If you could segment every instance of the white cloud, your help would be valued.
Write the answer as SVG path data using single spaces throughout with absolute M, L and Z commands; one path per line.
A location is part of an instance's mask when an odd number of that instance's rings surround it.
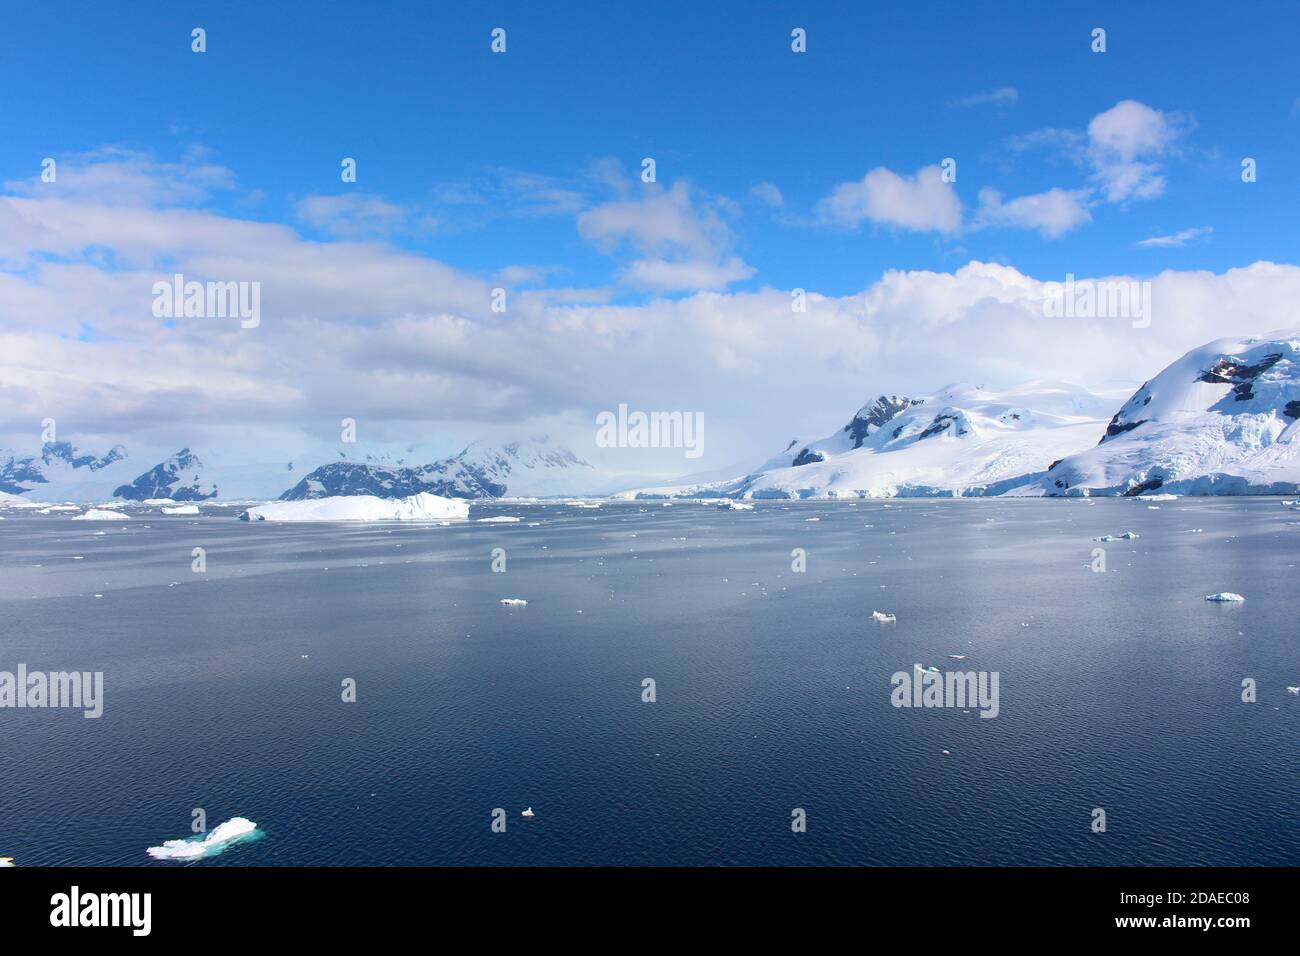
M 337 195 L 311 195 L 295 203 L 295 212 L 299 219 L 316 229 L 341 237 L 356 237 L 393 234 L 408 224 L 408 211 L 401 206 L 378 197 L 360 193 L 349 193 Z M 425 228 L 432 228 L 433 222 L 431 218 L 421 216 L 420 221 Z
M 770 182 L 761 182 L 750 188 L 750 195 L 769 206 L 773 208 L 780 208 L 784 206 L 784 198 L 779 188 Z
M 40 170 L 35 170 L 30 178 L 4 183 L 5 191 L 16 195 L 55 197 L 109 205 L 186 205 L 201 202 L 217 191 L 235 189 L 237 179 L 232 171 L 208 160 L 208 150 L 191 146 L 177 162 L 160 162 L 148 154 L 122 147 L 106 146 L 90 152 L 55 157 L 55 182 L 43 182 Z
M 686 184 L 679 182 L 667 190 L 650 184 L 641 198 L 614 200 L 584 211 L 577 218 L 578 233 L 607 254 L 617 254 L 622 247 L 629 246 L 639 257 L 622 271 L 622 281 L 632 287 L 661 292 L 721 287 L 754 274 L 752 269 L 730 253 L 734 237 L 721 212 L 734 210 L 728 201 L 719 199 L 696 202 Z
M 999 104 L 1005 105 L 1015 103 L 1018 99 L 1018 90 L 1010 85 L 989 91 L 969 95 L 950 102 L 949 106 L 955 108 L 967 108 L 980 105 Z
M 1087 208 L 1088 196 L 1085 190 L 1070 191 L 1054 188 L 1042 193 L 1023 196 L 1006 202 L 996 190 L 985 188 L 979 194 L 980 206 L 976 219 L 976 227 L 996 226 L 1033 229 L 1050 238 L 1058 238 L 1067 232 L 1091 220 L 1091 214 Z
M 1153 160 L 1166 154 L 1191 123 L 1180 115 L 1168 114 L 1133 100 L 1125 100 L 1092 118 L 1088 126 L 1087 157 L 1094 169 L 1094 177 L 1106 199 L 1111 202 L 1122 202 L 1132 199 L 1153 199 L 1164 193 L 1165 182 L 1160 165 Z
M 621 275 L 622 281 L 633 287 L 650 291 L 667 292 L 686 289 L 716 290 L 724 288 L 730 284 L 751 277 L 755 270 L 733 255 L 723 262 L 692 260 L 676 262 L 657 258 L 644 258 L 633 262 Z
M 459 426 L 472 435 L 494 427 L 526 436 L 537 422 L 569 421 L 578 436 L 591 435 L 592 414 L 626 401 L 643 408 L 702 410 L 709 417 L 710 453 L 755 462 L 796 435 L 825 434 L 876 393 L 918 394 L 960 380 L 1010 385 L 1033 378 L 1060 378 L 1090 386 L 1135 385 L 1193 346 L 1223 336 L 1263 333 L 1285 323 L 1300 295 L 1300 266 L 1259 263 L 1222 273 L 1165 271 L 1153 278 L 1151 327 L 1136 330 L 1126 321 L 1045 319 L 1045 283 L 1065 276 L 1029 276 L 1010 266 L 973 262 L 952 272 L 896 271 L 864 277 L 860 293 L 831 297 L 810 290 L 807 313 L 793 313 L 789 290 L 707 291 L 632 305 L 603 302 L 601 290 L 540 290 L 512 295 L 507 313 L 491 313 L 491 283 L 426 257 L 377 242 L 310 241 L 291 228 L 202 211 L 21 196 L 0 198 L 0 257 L 14 266 L 0 272 L 0 438 L 30 434 L 32 423 L 53 416 L 69 439 L 90 432 L 133 444 L 143 434 L 181 448 L 212 428 L 239 432 L 252 445 L 268 434 L 329 432 L 344 413 L 400 439 L 421 440 Z M 174 270 L 196 279 L 261 281 L 263 318 L 255 330 L 225 320 L 183 319 L 168 328 L 151 314 L 152 282 Z M 637 253 L 638 283 L 723 287 L 748 267 L 705 240 L 698 258 Z M 626 210 L 598 218 L 609 241 L 680 251 L 694 246 L 700 225 L 652 217 L 653 229 Z
M 822 220 L 854 228 L 865 221 L 915 231 L 937 231 L 943 233 L 955 233 L 960 229 L 962 217 L 961 203 L 951 183 L 944 182 L 939 166 L 922 167 L 914 176 L 900 175 L 884 167 L 873 168 L 859 181 L 840 184 L 831 194 L 820 202 L 818 210 Z
M 1151 237 L 1140 241 L 1136 244 L 1141 247 L 1172 248 L 1180 247 L 1202 237 L 1208 236 L 1213 233 L 1213 227 L 1194 227 L 1179 231 L 1170 235 Z

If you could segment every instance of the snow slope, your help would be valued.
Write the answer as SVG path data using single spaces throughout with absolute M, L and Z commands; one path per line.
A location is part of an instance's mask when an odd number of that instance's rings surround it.
M 320 498 L 308 500 L 276 502 L 250 508 L 238 516 L 243 520 L 256 521 L 300 522 L 373 521 L 438 521 L 468 518 L 470 504 L 467 500 L 447 498 L 427 493 L 420 493 L 408 497 L 398 498 L 382 498 L 364 495 Z
M 31 500 L 57 501 L 74 500 L 106 500 L 114 483 L 124 480 L 133 469 L 122 446 L 117 444 L 102 456 L 74 448 L 70 442 L 46 442 L 37 455 L 21 456 L 16 452 L 0 451 L 0 492 L 21 495 Z
M 1106 494 L 1134 495 L 1157 490 L 1185 494 L 1300 494 L 1300 330 L 1287 330 L 1245 339 L 1221 339 L 1191 350 L 1142 386 L 1113 417 L 1099 443 L 1066 457 L 1040 481 L 1043 493 L 1073 495 Z
M 204 463 L 188 448 L 183 448 L 177 453 L 136 478 L 131 483 L 118 486 L 112 493 L 114 497 L 137 501 L 158 498 L 169 498 L 175 501 L 195 501 L 216 498 L 219 488 L 205 473 Z
M 543 436 L 497 446 L 475 442 L 454 456 L 421 466 L 371 460 L 333 462 L 316 469 L 280 496 L 281 500 L 292 501 L 334 496 L 370 495 L 386 499 L 425 492 L 448 497 L 475 499 L 580 493 L 595 480 L 595 469 L 566 448 L 553 445 Z
M 1014 389 L 995 391 L 972 385 L 953 385 L 926 397 L 881 396 L 858 411 L 844 427 L 824 439 L 808 443 L 794 441 L 750 474 L 729 481 L 639 489 L 619 497 L 685 497 L 808 498 L 982 495 L 1000 494 L 1027 486 L 1038 493 L 1033 484 L 1055 460 L 1093 442 L 1104 429 L 1108 400 L 1066 383 L 1032 382 Z

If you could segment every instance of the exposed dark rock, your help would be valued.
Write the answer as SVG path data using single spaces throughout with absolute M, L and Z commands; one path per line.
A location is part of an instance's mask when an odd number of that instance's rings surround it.
M 1130 488 L 1124 492 L 1124 496 L 1129 497 L 1140 495 L 1147 491 L 1151 491 L 1158 490 L 1163 484 L 1163 479 L 1159 477 L 1154 477 Z
M 878 429 L 912 404 L 919 404 L 919 400 L 910 400 L 905 397 L 881 395 L 872 404 L 861 409 L 850 423 L 842 430 L 849 435 L 852 449 L 860 448 L 872 429 Z
M 825 460 L 825 456 L 821 453 L 804 447 L 792 462 L 792 466 L 796 467 L 812 463 L 821 462 Z

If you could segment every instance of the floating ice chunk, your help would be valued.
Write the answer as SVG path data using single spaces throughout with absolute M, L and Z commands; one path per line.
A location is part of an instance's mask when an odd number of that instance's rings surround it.
M 182 505 L 175 507 L 162 507 L 161 512 L 165 515 L 196 515 L 200 513 L 198 506 L 190 504 L 188 505 Z
M 964 660 L 966 657 L 966 655 L 950 654 L 948 657 L 955 660 Z
M 1140 536 L 1136 533 L 1131 531 L 1127 531 L 1118 535 L 1103 535 L 1092 540 L 1104 542 L 1120 539 L 1133 540 Z
M 171 505 L 176 503 L 173 498 L 166 497 L 162 498 L 149 498 L 143 500 L 142 504 L 150 506 Z
M 1231 592 L 1220 592 L 1218 593 L 1204 596 L 1206 601 L 1225 603 L 1235 603 L 1244 602 L 1245 598 L 1239 594 Z
M 88 509 L 84 514 L 72 516 L 71 520 L 94 520 L 98 521 L 107 520 L 116 520 L 121 521 L 130 520 L 128 515 L 109 510 L 97 509 Z
M 717 507 L 724 510 L 749 511 L 754 510 L 754 505 L 751 503 L 737 501 L 730 499 L 722 499 L 717 503 Z
M 402 498 L 386 499 L 373 496 L 336 496 L 295 501 L 274 502 L 248 509 L 239 515 L 241 520 L 251 521 L 322 522 L 463 519 L 468 518 L 470 504 L 467 500 L 449 498 L 424 492 Z
M 1294 695 L 1300 695 L 1300 686 L 1287 686 L 1286 689 L 1289 694 Z
M 0 868 L 6 868 L 15 867 L 12 857 L 0 857 Z
M 199 838 L 166 841 L 160 846 L 148 848 L 146 852 L 151 858 L 163 860 L 190 860 L 216 856 L 232 845 L 254 839 L 259 833 L 254 822 L 242 817 L 236 817 L 223 823 Z
M 529 603 L 526 599 L 506 598 L 499 601 L 500 604 L 508 606 L 525 606 Z
M 523 519 L 519 517 L 507 516 L 495 516 L 491 517 L 476 519 L 476 523 L 517 523 L 522 521 Z
M 873 620 L 883 623 L 891 623 L 896 622 L 896 615 L 892 613 L 887 613 L 873 610 L 872 615 Z

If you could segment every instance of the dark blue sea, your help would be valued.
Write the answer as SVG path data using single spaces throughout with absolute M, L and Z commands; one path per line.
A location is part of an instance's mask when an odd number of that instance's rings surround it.
M 0 669 L 103 671 L 104 715 L 95 721 L 74 710 L 0 709 L 0 853 L 21 865 L 1005 865 L 1300 865 L 1300 699 L 1285 689 L 1300 684 L 1300 511 L 1263 499 L 760 502 L 751 513 L 686 502 L 475 506 L 471 517 L 520 516 L 516 524 L 286 525 L 240 523 L 233 508 L 208 508 L 196 519 L 136 508 L 128 522 L 94 522 L 8 509 L 0 523 Z M 891 706 L 891 675 L 917 664 L 999 673 L 999 713 Z M 196 807 L 212 826 L 237 815 L 255 821 L 263 837 L 193 863 L 152 862 L 145 848 L 189 836 Z M 1240 592 L 1241 605 L 1207 603 L 1207 593 Z M 1242 702 L 1243 679 L 1257 682 L 1257 702 Z M 192 571 L 193 548 L 204 548 L 207 571 Z M 493 808 L 505 810 L 506 832 L 492 832 Z M 792 571 L 794 548 L 806 551 L 806 573 Z M 346 678 L 356 680 L 356 702 L 341 700 Z M 796 807 L 806 813 L 806 833 L 791 830 Z M 505 573 L 492 572 L 495 548 L 505 549 Z M 656 701 L 642 701 L 643 679 L 654 679 Z M 1105 810 L 1106 832 L 1093 832 L 1094 809 Z M 897 615 L 892 625 L 872 620 L 873 609 Z M 1091 570 L 1100 546 L 1107 570 Z M 1096 542 L 1132 530 L 1138 538 Z

